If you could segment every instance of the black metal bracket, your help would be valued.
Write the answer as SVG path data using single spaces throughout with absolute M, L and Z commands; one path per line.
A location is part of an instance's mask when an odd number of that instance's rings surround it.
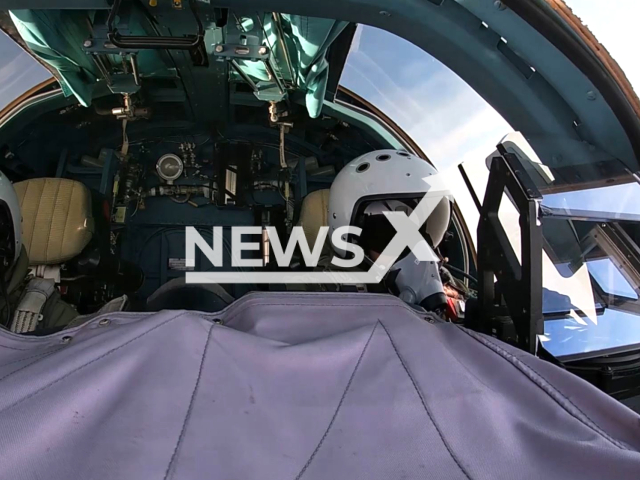
M 122 0 L 115 0 L 109 14 L 107 21 L 107 39 L 116 47 L 126 49 L 159 49 L 192 50 L 197 48 L 203 43 L 204 35 L 204 27 L 199 17 L 197 7 L 197 0 L 189 0 L 190 7 L 196 21 L 198 29 L 196 35 L 187 35 L 183 37 L 161 36 L 141 36 L 121 35 L 118 31 L 114 24 L 121 6 Z
M 479 290 L 478 294 L 481 329 L 487 333 L 497 333 L 493 326 L 500 315 L 496 290 L 500 292 L 512 321 L 516 335 L 516 342 L 519 347 L 533 354 L 537 351 L 538 335 L 544 333 L 544 321 L 542 311 L 542 228 L 538 215 L 541 196 L 532 180 L 526 173 L 517 156 L 508 152 L 499 144 L 498 149 L 501 156 L 493 158 L 478 227 L 478 258 Z M 509 195 L 519 213 L 519 228 L 521 236 L 520 262 L 497 214 L 504 194 Z

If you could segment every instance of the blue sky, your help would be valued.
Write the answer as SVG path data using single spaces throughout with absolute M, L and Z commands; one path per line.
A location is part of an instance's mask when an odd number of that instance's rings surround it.
M 0 30 L 0 109 L 24 92 L 51 76 L 50 72 L 43 67 L 29 56 L 4 33 Z
M 453 72 L 416 46 L 390 33 L 370 27 L 358 29 L 341 81 L 344 86 L 354 91 L 378 107 L 403 128 L 421 147 L 433 163 L 441 170 L 469 159 L 483 158 L 490 153 L 498 142 L 512 128 L 484 100 Z
M 441 169 L 469 160 L 488 156 L 499 140 L 512 129 L 492 108 L 463 81 L 446 67 L 412 44 L 384 31 L 367 27 L 360 30 L 354 41 L 348 63 L 342 76 L 341 83 L 373 103 L 386 113 L 414 138 L 433 162 Z M 568 0 L 567 2 L 618 62 L 636 89 L 640 90 L 640 64 L 637 51 L 638 30 L 636 22 L 640 15 L 640 0 Z

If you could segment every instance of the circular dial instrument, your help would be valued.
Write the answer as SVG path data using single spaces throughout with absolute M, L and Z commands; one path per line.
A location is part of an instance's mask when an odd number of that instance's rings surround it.
M 183 160 L 179 156 L 170 153 L 162 156 L 157 160 L 156 169 L 159 177 L 169 183 L 171 183 L 182 175 L 184 168 Z

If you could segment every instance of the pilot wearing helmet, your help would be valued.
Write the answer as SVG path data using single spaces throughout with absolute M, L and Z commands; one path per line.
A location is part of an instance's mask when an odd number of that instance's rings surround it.
M 339 227 L 352 226 L 361 228 L 360 235 L 343 238 L 348 242 L 356 243 L 365 251 L 365 260 L 360 267 L 367 270 L 377 261 L 385 248 L 398 232 L 386 217 L 389 212 L 400 212 L 409 217 L 418 207 L 426 221 L 419 231 L 426 240 L 412 249 L 406 248 L 389 269 L 384 280 L 386 287 L 408 303 L 420 305 L 428 310 L 442 310 L 447 302 L 436 257 L 433 251 L 441 243 L 449 225 L 451 212 L 451 202 L 448 193 L 435 178 L 437 170 L 426 161 L 404 151 L 381 150 L 365 154 L 348 163 L 338 174 L 330 189 L 328 210 L 329 238 Z M 341 258 L 348 258 L 348 248 L 331 243 L 332 251 Z M 431 252 L 432 261 L 419 261 L 416 255 L 418 248 Z M 325 255 L 321 262 L 326 268 L 334 268 L 327 263 L 330 255 Z
M 26 252 L 22 245 L 21 218 L 20 205 L 14 187 L 8 178 L 0 172 L 0 325 L 15 333 L 29 334 L 37 331 L 42 333 L 65 326 L 79 315 L 76 310 L 61 299 L 55 284 L 52 280 L 32 277 L 28 274 L 29 260 Z

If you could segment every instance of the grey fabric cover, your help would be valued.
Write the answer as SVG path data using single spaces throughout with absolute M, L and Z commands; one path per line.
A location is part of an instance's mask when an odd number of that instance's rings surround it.
M 454 479 L 640 479 L 640 417 L 571 374 L 491 339 L 445 323 L 430 323 L 394 297 L 368 294 L 249 294 L 218 315 L 169 310 L 154 314 L 110 313 L 79 327 L 44 338 L 22 337 L 4 332 L 0 337 L 0 479 L 222 479 L 227 480 L 274 479 L 343 479 L 356 480 L 433 478 Z

